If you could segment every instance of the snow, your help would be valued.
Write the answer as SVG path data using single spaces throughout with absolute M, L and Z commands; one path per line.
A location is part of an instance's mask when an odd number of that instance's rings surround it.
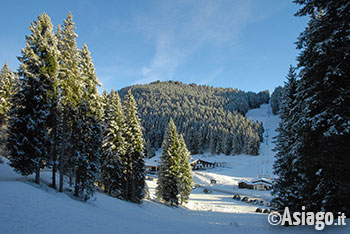
M 145 201 L 140 205 L 127 202 L 97 192 L 93 198 L 86 202 L 75 199 L 69 192 L 60 193 L 47 186 L 51 178 L 51 172 L 47 170 L 42 170 L 42 182 L 40 186 L 32 183 L 34 176 L 23 177 L 13 172 L 11 168 L 7 165 L 8 161 L 4 158 L 5 163 L 0 165 L 0 234 L 16 233 L 37 234 L 81 234 L 100 233 L 104 234 L 129 233 L 171 234 L 176 233 L 194 234 L 201 233 L 205 234 L 238 233 L 319 233 L 311 226 L 290 227 L 272 226 L 267 222 L 267 215 L 254 213 L 257 206 L 232 199 L 232 194 L 237 193 L 261 200 L 269 201 L 271 196 L 269 191 L 259 191 L 244 189 L 238 189 L 237 185 L 240 180 L 252 181 L 262 174 L 272 176 L 273 153 L 271 149 L 273 148 L 272 137 L 276 134 L 274 130 L 278 126 L 279 117 L 269 115 L 269 105 L 264 105 L 259 109 L 248 111 L 248 116 L 256 120 L 263 120 L 264 124 L 266 141 L 261 146 L 259 156 L 248 156 L 244 155 L 234 156 L 213 156 L 209 154 L 193 156 L 207 161 L 227 162 L 225 166 L 207 170 L 195 171 L 194 176 L 197 186 L 191 194 L 189 203 L 182 207 L 174 208 L 166 206 L 156 201 L 155 196 L 156 179 L 146 181 L 150 191 L 150 199 Z M 323 233 L 349 233 L 349 226 L 341 227 L 327 227 Z M 215 179 L 218 184 L 210 185 L 210 179 Z M 204 188 L 210 189 L 212 193 L 204 194 Z

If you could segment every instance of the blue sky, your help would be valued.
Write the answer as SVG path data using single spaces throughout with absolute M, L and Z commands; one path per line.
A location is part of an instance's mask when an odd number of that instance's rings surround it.
M 0 44 L 0 66 L 6 61 L 12 69 L 16 70 L 19 64 L 16 57 L 20 55 L 20 51 L 25 45 L 25 35 L 29 35 L 29 25 L 44 11 L 50 16 L 55 27 L 62 23 L 70 10 L 77 27 L 79 48 L 86 42 L 93 57 L 98 77 L 106 89 L 119 89 L 132 84 L 147 83 L 157 80 L 177 80 L 187 83 L 207 84 L 218 87 L 231 87 L 249 91 L 259 91 L 268 89 L 272 92 L 275 87 L 283 84 L 290 64 L 296 65 L 295 59 L 298 54 L 294 42 L 307 23 L 307 19 L 293 16 L 298 8 L 291 0 L 181 0 L 89 1 L 46 1 L 3 1 L 1 5 L 0 24 L 1 29 Z

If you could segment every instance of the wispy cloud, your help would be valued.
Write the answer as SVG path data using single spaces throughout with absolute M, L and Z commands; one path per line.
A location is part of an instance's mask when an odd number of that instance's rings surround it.
M 205 84 L 209 84 L 219 76 L 223 73 L 224 69 L 225 68 L 220 67 L 222 68 L 219 68 L 215 70 L 210 74 L 202 80 L 199 82 L 198 83 L 203 85 Z
M 250 1 L 246 0 L 240 0 L 238 1 L 163 1 L 161 5 L 151 9 L 151 12 L 144 13 L 140 12 L 135 13 L 135 25 L 138 30 L 142 30 L 147 38 L 155 42 L 155 53 L 153 58 L 150 63 L 141 68 L 142 78 L 134 83 L 147 83 L 156 80 L 167 80 L 172 79 L 177 70 L 186 60 L 189 56 L 202 47 L 208 45 L 220 47 L 222 45 L 226 45 L 234 46 L 243 27 L 249 22 L 251 14 L 251 8 Z

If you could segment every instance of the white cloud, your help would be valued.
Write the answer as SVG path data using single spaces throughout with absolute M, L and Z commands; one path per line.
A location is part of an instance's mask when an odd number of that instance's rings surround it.
M 138 30 L 142 30 L 147 38 L 155 41 L 155 53 L 152 61 L 141 69 L 142 78 L 134 83 L 147 83 L 156 80 L 171 80 L 179 66 L 184 63 L 189 56 L 203 46 L 208 43 L 214 46 L 230 45 L 231 46 L 235 44 L 242 29 L 250 20 L 251 10 L 250 1 L 246 0 L 240 0 L 238 1 L 163 1 L 149 12 L 136 12 L 135 25 Z
M 215 70 L 204 79 L 199 82 L 198 83 L 198 84 L 202 84 L 202 85 L 206 84 L 207 85 L 209 84 L 220 75 L 223 73 L 224 69 L 224 68 L 221 67 L 221 68 Z

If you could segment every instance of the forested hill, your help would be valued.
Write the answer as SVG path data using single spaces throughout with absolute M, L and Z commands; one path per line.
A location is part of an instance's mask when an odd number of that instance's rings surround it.
M 162 82 L 159 81 L 148 84 L 142 85 L 136 85 L 124 88 L 119 91 L 122 100 L 130 88 L 137 102 L 146 140 L 147 155 L 151 156 L 155 150 L 161 147 L 164 133 L 167 125 L 170 118 L 172 117 L 179 131 L 183 134 L 187 145 L 192 154 L 200 153 L 204 150 L 209 149 L 215 154 L 224 153 L 228 155 L 244 153 L 252 155 L 258 155 L 259 144 L 262 139 L 263 129 L 262 124 L 245 118 L 245 113 L 250 109 L 259 107 L 261 104 L 269 102 L 269 92 L 265 91 L 257 93 L 251 92 L 244 92 L 237 89 L 227 88 L 216 88 L 204 85 L 186 84 L 180 82 L 172 81 Z

